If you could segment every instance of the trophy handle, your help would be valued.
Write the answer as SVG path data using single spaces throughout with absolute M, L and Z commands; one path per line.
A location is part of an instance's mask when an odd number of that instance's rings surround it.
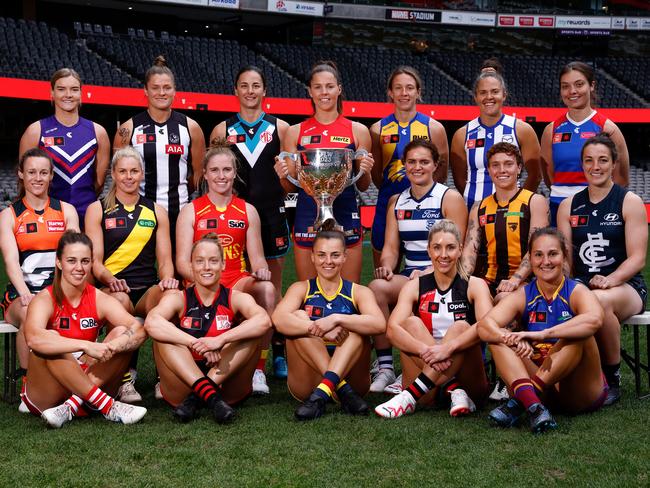
M 286 151 L 282 151 L 278 156 L 278 158 L 282 160 L 286 158 L 288 158 L 292 161 L 294 162 L 294 166 L 298 161 L 298 155 L 295 153 L 291 153 Z M 299 188 L 302 188 L 298 180 L 290 175 L 289 173 L 286 178 L 289 181 L 294 185 Z
M 364 173 L 363 171 L 359 171 L 353 178 L 352 177 L 346 187 L 354 185 L 363 175 Z M 368 151 L 364 149 L 360 149 L 353 153 L 353 159 L 357 159 L 364 156 L 368 155 Z

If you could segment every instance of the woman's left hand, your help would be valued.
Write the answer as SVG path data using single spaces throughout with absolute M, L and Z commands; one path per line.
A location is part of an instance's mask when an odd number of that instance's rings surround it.
M 261 268 L 250 274 L 255 280 L 260 281 L 270 281 L 271 279 L 271 273 L 269 269 L 267 268 Z
M 621 283 L 616 283 L 607 276 L 599 275 L 595 275 L 590 279 L 589 284 L 589 288 L 594 289 L 609 289 L 619 285 Z
M 211 352 L 216 352 L 220 351 L 223 345 L 219 337 L 203 337 L 196 340 L 191 346 L 195 353 L 205 356 L 206 353 Z
M 337 314 L 333 314 L 323 318 L 316 320 L 312 322 L 309 328 L 309 333 L 317 337 L 322 337 L 326 334 L 331 331 L 337 326 L 337 322 L 334 316 Z
M 178 289 L 179 287 L 179 282 L 177 279 L 173 278 L 168 278 L 161 280 L 158 284 L 159 288 L 163 291 L 173 289 Z
M 432 368 L 437 371 L 443 371 L 451 365 L 451 349 L 445 344 L 435 344 L 437 345 L 428 346 L 420 355 L 423 361 Z
M 523 340 L 534 342 L 542 342 L 546 340 L 545 336 L 544 331 L 520 331 L 518 332 L 507 332 L 504 336 L 507 345 L 512 346 Z
M 203 355 L 206 360 L 206 364 L 208 367 L 212 367 L 217 366 L 220 360 L 221 356 L 219 351 L 209 351 L 203 354 Z
M 506 279 L 502 280 L 497 287 L 496 291 L 499 293 L 504 292 L 512 292 L 516 290 L 520 286 L 521 282 L 515 278 L 511 278 L 506 280 Z

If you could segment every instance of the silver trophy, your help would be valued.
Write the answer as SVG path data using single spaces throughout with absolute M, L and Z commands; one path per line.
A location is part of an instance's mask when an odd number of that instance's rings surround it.
M 283 152 L 279 155 L 280 159 L 289 158 L 296 166 L 297 180 L 290 175 L 286 176 L 290 182 L 302 189 L 315 200 L 317 208 L 317 215 L 313 229 L 318 230 L 329 219 L 334 220 L 335 228 L 342 228 L 336 221 L 333 214 L 333 202 L 345 188 L 354 184 L 364 174 L 360 171 L 356 176 L 352 177 L 353 161 L 368 154 L 366 150 L 355 151 L 345 148 L 319 148 L 299 151 L 295 153 Z

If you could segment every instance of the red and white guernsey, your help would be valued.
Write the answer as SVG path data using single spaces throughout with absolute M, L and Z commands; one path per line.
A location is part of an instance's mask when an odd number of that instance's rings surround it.
M 99 318 L 96 305 L 96 288 L 90 284 L 86 284 L 79 303 L 76 307 L 72 306 L 64 295 L 61 305 L 57 305 L 54 295 L 53 288 L 50 284 L 47 289 L 51 297 L 54 310 L 46 329 L 57 331 L 62 337 L 95 342 L 103 325 Z

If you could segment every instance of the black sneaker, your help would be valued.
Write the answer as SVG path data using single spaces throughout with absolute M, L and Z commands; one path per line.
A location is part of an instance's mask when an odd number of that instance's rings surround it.
M 313 420 L 322 416 L 325 412 L 327 400 L 316 393 L 312 393 L 308 399 L 301 405 L 297 408 L 294 415 L 297 420 Z
M 200 409 L 202 405 L 202 401 L 194 393 L 190 393 L 181 404 L 178 405 L 173 411 L 173 415 L 174 419 L 182 423 L 186 423 L 199 417 L 200 413 Z
M 529 418 L 529 422 L 531 430 L 534 434 L 539 434 L 557 428 L 557 424 L 550 412 L 542 403 L 535 403 L 528 408 L 527 411 Z
M 609 389 L 607 396 L 603 404 L 604 406 L 608 406 L 612 405 L 620 400 L 621 396 L 621 390 L 620 386 L 610 386 Z
M 210 399 L 208 406 L 212 411 L 213 417 L 218 423 L 223 424 L 231 422 L 235 417 L 235 410 L 229 405 L 218 395 L 213 395 Z
M 342 410 L 347 413 L 353 415 L 369 415 L 369 407 L 365 400 L 351 388 L 344 392 L 338 392 L 338 396 L 340 401 Z
M 514 426 L 519 422 L 525 411 L 522 405 L 515 399 L 510 399 L 494 409 L 489 413 L 488 418 L 493 424 L 499 427 L 509 428 Z

